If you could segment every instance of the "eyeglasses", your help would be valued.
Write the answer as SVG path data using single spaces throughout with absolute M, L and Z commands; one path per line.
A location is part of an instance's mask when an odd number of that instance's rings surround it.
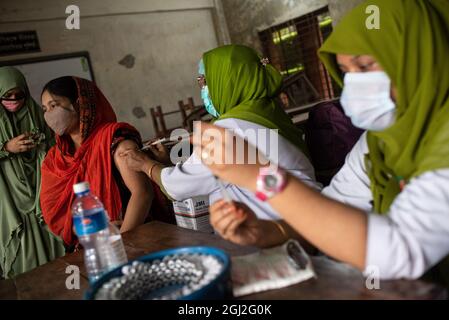
M 198 84 L 201 90 L 202 89 L 208 84 L 206 84 L 206 80 L 204 75 L 199 75 L 197 78 Z
M 7 94 L 1 97 L 0 96 L 0 100 L 5 101 L 19 101 L 25 99 L 26 97 L 25 93 L 21 92 L 13 94 Z

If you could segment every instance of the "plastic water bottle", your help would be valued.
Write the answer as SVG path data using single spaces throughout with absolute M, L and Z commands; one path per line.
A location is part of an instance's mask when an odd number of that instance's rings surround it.
M 110 223 L 108 216 L 101 201 L 94 195 L 90 191 L 90 185 L 86 182 L 82 182 L 74 185 L 73 187 L 76 197 L 72 205 L 73 224 L 78 238 L 84 249 L 84 254 L 85 264 L 90 282 L 92 283 L 99 279 L 102 274 L 114 268 L 127 262 L 127 257 L 120 233 L 117 227 Z

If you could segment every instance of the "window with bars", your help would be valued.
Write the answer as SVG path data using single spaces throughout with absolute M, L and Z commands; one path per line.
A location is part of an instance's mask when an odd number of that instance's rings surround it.
M 269 58 L 271 63 L 284 75 L 284 91 L 293 103 L 289 107 L 301 106 L 324 100 L 333 99 L 341 93 L 336 83 L 331 78 L 318 57 L 317 52 L 324 41 L 332 31 L 332 21 L 327 7 L 325 7 L 282 24 L 270 28 L 259 33 L 259 35 L 265 55 Z

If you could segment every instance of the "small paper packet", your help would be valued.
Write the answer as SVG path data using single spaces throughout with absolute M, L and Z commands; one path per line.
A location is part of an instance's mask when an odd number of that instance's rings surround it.
M 235 297 L 238 297 L 269 290 L 282 288 L 305 281 L 316 276 L 310 258 L 296 240 L 290 240 L 280 246 L 268 249 L 264 249 L 256 253 L 232 258 L 232 272 L 233 292 Z

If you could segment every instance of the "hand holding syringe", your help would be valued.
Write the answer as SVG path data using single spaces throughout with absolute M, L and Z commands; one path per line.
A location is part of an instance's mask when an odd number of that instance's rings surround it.
M 152 142 L 146 145 L 145 144 L 141 150 L 141 151 L 145 151 L 151 149 L 156 145 L 159 144 L 163 144 L 167 146 L 173 144 L 179 143 L 180 141 L 190 139 L 192 136 L 192 134 L 188 135 L 181 135 L 177 137 L 162 138 Z M 216 176 L 214 176 L 219 186 L 223 199 L 228 203 L 232 203 L 232 199 L 227 190 L 222 180 Z
M 162 138 L 144 145 L 141 151 L 149 150 L 152 147 L 159 144 L 162 144 L 167 146 L 176 144 L 184 140 L 191 139 L 189 138 L 193 135 L 189 134 L 191 135 L 181 135 L 172 137 Z

